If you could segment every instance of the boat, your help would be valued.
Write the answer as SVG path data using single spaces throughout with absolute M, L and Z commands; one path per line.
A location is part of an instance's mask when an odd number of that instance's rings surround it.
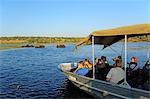
M 55 47 L 58 48 L 65 48 L 65 45 L 63 44 L 59 44 Z
M 93 76 L 92 78 L 75 74 L 69 71 L 73 68 L 77 67 L 77 63 L 60 63 L 58 67 L 63 73 L 75 86 L 96 98 L 103 98 L 108 99 L 115 98 L 113 99 L 120 98 L 125 98 L 130 99 L 134 98 L 145 99 L 149 99 L 150 97 L 150 91 L 142 90 L 143 89 L 132 88 L 128 83 L 126 79 L 126 76 L 123 83 L 118 85 L 119 84 L 116 84 L 100 80 L 96 79 L 95 78 L 95 69 L 94 65 L 95 60 L 94 55 L 94 44 L 99 44 L 104 45 L 104 49 L 109 46 L 123 39 L 125 39 L 124 46 L 125 44 L 125 49 L 124 53 L 125 57 L 124 68 L 126 74 L 127 60 L 127 38 L 138 36 L 146 35 L 148 38 L 150 34 L 150 24 L 137 24 L 139 25 L 128 26 L 105 30 L 96 31 L 92 33 L 83 41 L 76 45 L 76 49 L 77 48 L 82 45 L 92 44 L 92 51 L 93 69 Z M 148 59 L 149 57 L 149 49 L 148 51 Z

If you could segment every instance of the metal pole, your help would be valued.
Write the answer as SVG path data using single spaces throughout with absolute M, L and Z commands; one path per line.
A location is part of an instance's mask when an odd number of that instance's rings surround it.
M 124 63 L 125 68 L 124 66 L 125 72 L 125 83 L 126 81 L 126 73 L 127 61 L 127 35 L 125 35 L 125 65 Z
M 150 48 L 149 44 L 150 46 L 149 37 L 150 35 L 147 35 L 148 42 L 147 45 L 148 43 L 147 48 L 148 46 L 147 53 L 147 57 L 149 60 L 150 56 L 150 50 L 149 46 Z
M 94 64 L 95 66 L 94 60 L 95 62 L 94 55 L 94 36 L 92 36 L 92 54 L 93 66 L 93 79 L 95 79 L 95 67 Z

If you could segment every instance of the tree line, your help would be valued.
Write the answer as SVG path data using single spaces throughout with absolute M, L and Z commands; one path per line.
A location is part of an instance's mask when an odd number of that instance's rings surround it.
M 5 43 L 5 41 L 9 42 L 9 40 L 11 44 L 11 42 L 15 42 L 15 40 L 17 44 L 17 41 L 22 41 L 22 43 L 76 43 L 85 38 L 73 37 L 0 37 L 0 41 L 4 43 Z
M 5 42 L 6 44 L 8 43 L 12 44 L 10 43 L 28 43 L 32 44 L 37 43 L 76 43 L 81 41 L 85 38 L 81 37 L 83 38 L 79 37 L 0 37 L 0 43 L 4 44 Z M 138 37 L 129 38 L 128 41 L 132 42 L 143 41 L 147 41 L 147 36 L 136 36 Z

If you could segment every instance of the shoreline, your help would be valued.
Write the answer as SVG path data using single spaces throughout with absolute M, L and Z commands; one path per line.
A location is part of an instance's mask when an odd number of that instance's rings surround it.
M 0 44 L 24 44 L 22 43 L 27 44 L 46 44 L 44 43 L 49 44 L 73 44 L 71 43 L 76 44 L 84 40 L 86 37 L 0 37 Z M 145 36 L 138 36 L 136 37 L 128 38 L 128 42 L 139 42 L 148 41 L 147 37 Z M 120 41 L 125 41 L 123 40 L 122 40 Z
M 57 45 L 59 43 L 33 43 L 35 44 L 31 43 L 33 44 L 30 43 L 0 43 L 1 44 L 10 45 L 8 44 L 12 45 L 10 44 L 14 45 L 13 44 L 16 46 L 2 46 L 0 45 L 0 51 L 4 50 L 15 49 L 23 48 L 21 45 L 29 44 L 34 45 L 38 45 L 43 44 L 41 45 L 46 45 L 50 44 Z M 128 41 L 128 43 L 141 42 L 149 42 L 147 41 Z M 71 43 L 67 42 L 69 43 L 61 43 L 65 45 L 70 44 L 74 44 L 74 45 L 78 43 Z M 118 42 L 125 42 L 122 40 L 120 41 Z M 18 44 L 18 46 L 16 45 Z
M 0 50 L 4 50 L 13 49 L 23 48 L 22 45 L 28 45 L 26 44 L 33 45 L 41 45 L 52 44 L 56 45 L 61 44 L 67 45 L 65 44 L 77 44 L 85 39 L 87 37 L 0 37 Z M 128 39 L 128 43 L 131 42 L 148 42 L 148 40 L 146 36 L 140 36 L 136 37 L 133 37 Z M 124 40 L 120 40 L 119 42 L 124 42 Z M 8 46 L 3 46 L 3 44 L 6 45 Z
M 5 50 L 14 49 L 18 49 L 23 47 L 20 46 L 0 46 L 0 51 Z

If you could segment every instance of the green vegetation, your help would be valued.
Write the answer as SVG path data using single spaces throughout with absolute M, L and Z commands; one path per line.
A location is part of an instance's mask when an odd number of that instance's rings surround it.
M 56 37 L 0 37 L 0 44 L 25 44 L 23 43 L 32 44 L 46 44 L 46 43 L 48 44 L 52 43 L 57 44 L 69 44 L 67 43 L 73 44 L 83 41 L 84 38 L 78 38 L 72 37 L 72 38 Z M 145 36 L 137 36 L 139 37 L 129 38 L 128 41 L 131 42 L 136 42 L 143 41 L 147 41 L 147 37 Z M 17 45 L 19 46 L 15 45 L 16 46 L 12 45 L 14 46 L 0 46 L 0 50 L 11 49 L 17 48 L 21 48 L 21 46 Z
M 35 44 L 41 43 L 43 44 L 50 43 L 48 44 L 53 43 L 59 44 L 59 43 L 61 44 L 62 43 L 66 44 L 71 43 L 75 44 L 73 43 L 77 43 L 83 40 L 85 38 L 69 37 L 71 38 L 67 37 L 69 38 L 65 37 L 67 38 L 61 37 L 0 37 L 0 44 L 17 44 L 21 43 L 20 44 L 24 43 Z M 143 41 L 147 41 L 147 37 L 145 36 L 139 36 L 137 37 L 131 38 L 130 37 L 128 41 L 132 42 Z
M 69 38 L 68 36 L 68 38 L 60 37 L 0 37 L 0 40 L 1 44 L 7 44 L 22 43 L 28 43 L 32 44 L 41 43 L 62 43 L 66 44 L 67 43 L 76 43 L 83 39 L 84 38 L 77 38 L 73 37 Z

